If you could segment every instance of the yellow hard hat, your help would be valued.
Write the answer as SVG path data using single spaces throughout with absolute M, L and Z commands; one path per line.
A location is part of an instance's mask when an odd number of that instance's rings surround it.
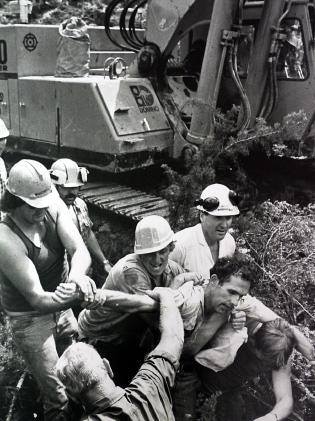
M 137 254 L 146 254 L 155 252 L 163 249 L 169 244 L 174 241 L 174 233 L 169 224 L 163 217 L 155 215 L 151 215 L 143 218 L 137 225 L 135 232 L 135 237 L 134 252 Z

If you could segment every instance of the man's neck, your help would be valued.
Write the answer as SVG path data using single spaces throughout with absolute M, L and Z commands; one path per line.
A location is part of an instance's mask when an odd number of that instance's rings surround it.
M 215 288 L 208 285 L 204 291 L 204 312 L 207 316 L 215 312 L 214 311 L 212 300 L 212 296 L 214 295 L 214 290 Z
M 110 405 L 113 398 L 116 392 L 116 385 L 111 381 L 109 382 L 103 382 L 101 385 L 100 383 L 92 389 L 87 392 L 83 397 L 82 402 L 86 409 L 88 413 L 92 413 L 97 410 L 106 408 Z

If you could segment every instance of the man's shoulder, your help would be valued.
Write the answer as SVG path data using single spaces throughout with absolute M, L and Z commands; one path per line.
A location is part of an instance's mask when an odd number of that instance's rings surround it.
M 21 237 L 8 226 L 5 222 L 6 218 L 3 219 L 5 220 L 0 223 L 0 246 L 2 250 L 8 250 L 6 251 L 12 250 L 12 252 L 18 247 L 24 243 Z
M 181 265 L 170 258 L 168 261 L 168 265 L 167 266 L 170 273 L 175 276 L 176 275 L 182 273 L 186 272 L 185 271 Z
M 235 245 L 235 240 L 231 233 L 228 231 L 222 241 L 222 243 L 228 244 L 232 244 Z
M 104 284 L 104 288 L 119 290 L 129 292 L 129 287 L 138 285 L 139 282 L 144 283 L 151 285 L 150 277 L 145 269 L 141 263 L 139 257 L 135 254 L 129 254 L 124 257 L 117 262 L 113 267 L 110 272 Z
M 122 258 L 113 266 L 112 271 L 114 274 L 117 273 L 123 273 L 129 271 L 129 272 L 133 270 L 140 271 L 144 271 L 144 268 L 140 260 L 138 255 L 134 253 L 126 255 Z
M 1 175 L 4 174 L 6 175 L 6 168 L 5 163 L 2 157 L 0 157 L 0 173 Z
M 142 388 L 145 390 L 152 390 L 151 386 L 154 384 L 158 389 L 166 385 L 169 387 L 173 387 L 176 372 L 179 366 L 179 361 L 169 352 L 161 350 L 153 350 L 147 357 L 129 386 L 125 389 L 127 393 L 134 390 L 135 386 Z
M 175 240 L 180 242 L 191 241 L 192 237 L 193 236 L 197 233 L 199 232 L 201 226 L 202 225 L 198 224 L 190 227 L 188 227 L 175 233 Z M 176 247 L 176 242 L 175 245 Z
M 231 234 L 230 232 L 227 232 L 225 236 L 220 242 L 219 256 L 220 258 L 224 257 L 231 256 L 234 254 L 236 247 L 235 239 L 234 238 Z
M 85 201 L 81 198 L 80 197 L 76 197 L 76 199 L 74 201 L 74 206 L 80 210 L 88 211 L 87 210 L 87 205 Z

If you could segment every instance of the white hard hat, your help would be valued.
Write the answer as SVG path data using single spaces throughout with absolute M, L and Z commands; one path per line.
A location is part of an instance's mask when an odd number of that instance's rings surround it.
M 54 184 L 63 186 L 64 187 L 79 187 L 83 185 L 87 181 L 87 177 L 88 171 L 85 167 L 79 167 L 75 161 L 65 158 L 63 158 L 58 160 L 52 164 L 50 172 L 51 178 Z
M 195 201 L 195 206 L 196 204 L 198 210 L 202 211 L 214 216 L 232 216 L 240 214 L 237 204 L 239 203 L 239 197 L 237 193 L 230 189 L 226 186 L 221 184 L 212 184 L 207 187 L 203 190 L 199 199 Z
M 0 140 L 3 139 L 7 138 L 9 136 L 9 132 L 3 120 L 1 118 L 0 120 Z
M 50 206 L 56 198 L 57 194 L 53 187 L 48 170 L 42 164 L 37 161 L 28 159 L 22 159 L 13 166 L 10 170 L 6 185 L 6 189 L 13 195 L 18 197 L 31 206 L 37 208 L 45 208 Z
M 169 224 L 163 217 L 155 215 L 145 217 L 137 224 L 135 232 L 135 239 L 134 252 L 137 254 L 143 254 L 152 253 L 163 249 L 174 240 L 174 233 L 171 228 Z

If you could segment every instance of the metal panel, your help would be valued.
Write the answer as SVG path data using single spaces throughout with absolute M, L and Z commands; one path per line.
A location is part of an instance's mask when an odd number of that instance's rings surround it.
M 1 25 L 0 28 L 0 74 L 2 75 L 17 74 L 17 63 L 16 40 L 16 31 L 14 26 L 6 25 Z
M 57 131 L 56 126 L 57 122 L 56 101 L 56 95 L 55 80 L 45 80 L 25 77 L 19 80 L 19 104 L 20 122 L 21 136 L 24 137 L 36 139 L 52 143 L 57 143 Z
M 61 147 L 69 147 L 103 153 L 110 153 L 114 154 L 119 152 L 118 145 L 113 140 L 115 133 L 105 107 L 96 88 L 95 77 L 89 78 L 58 78 L 57 88 L 58 92 L 58 102 L 60 110 L 60 119 Z
M 47 25 L 17 25 L 16 49 L 18 58 L 18 70 L 19 76 L 52 75 L 54 74 L 55 70 L 57 55 L 57 46 L 58 28 Z
M 119 136 L 163 130 L 169 130 L 169 124 L 157 97 L 150 83 L 145 79 L 118 79 L 116 80 L 108 80 L 98 83 L 98 88 L 103 99 L 116 130 Z

